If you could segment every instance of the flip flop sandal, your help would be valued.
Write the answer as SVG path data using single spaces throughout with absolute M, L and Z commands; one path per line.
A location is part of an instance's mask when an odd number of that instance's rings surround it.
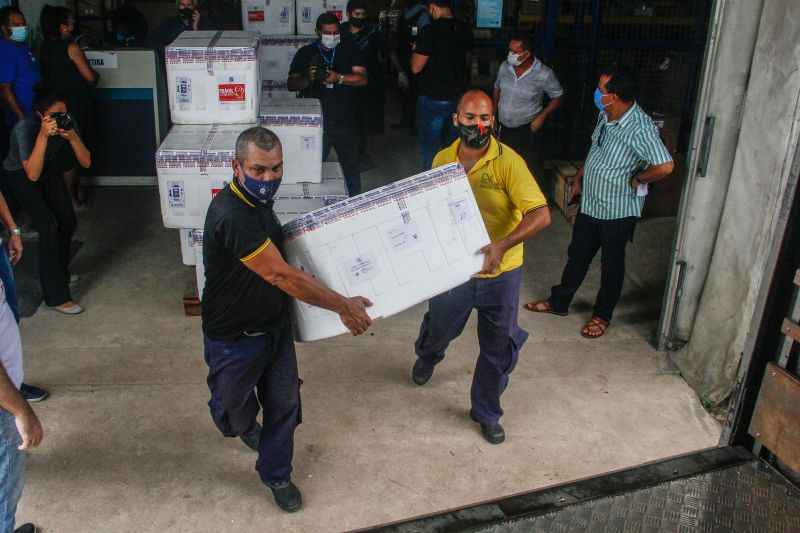
M 568 312 L 560 312 L 553 310 L 550 305 L 548 300 L 538 300 L 540 301 L 526 303 L 522 306 L 527 310 L 536 313 L 542 313 L 551 314 L 559 316 L 567 316 Z
M 598 317 L 592 317 L 586 324 L 581 331 L 581 335 L 585 338 L 590 339 L 595 339 L 601 337 L 605 332 L 609 326 L 609 322 L 602 319 Z M 590 328 L 600 328 L 600 333 L 596 335 L 589 334 Z

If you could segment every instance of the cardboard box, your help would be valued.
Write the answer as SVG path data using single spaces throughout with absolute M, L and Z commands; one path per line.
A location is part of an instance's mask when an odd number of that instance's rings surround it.
M 257 32 L 229 31 L 185 32 L 166 48 L 165 56 L 170 113 L 174 124 L 207 124 L 211 123 L 230 124 L 255 123 L 259 106 L 261 86 L 257 53 L 259 45 Z
M 670 153 L 676 153 L 678 146 L 678 140 L 680 132 L 681 120 L 679 117 L 664 113 L 652 112 L 651 116 L 654 122 L 659 129 L 660 136 L 665 146 Z
M 296 53 L 300 48 L 316 41 L 316 35 L 279 36 L 262 35 L 260 39 L 259 53 L 260 69 L 262 83 L 266 81 L 280 82 L 285 85 L 288 79 L 291 63 Z
M 295 0 L 242 0 L 241 4 L 243 29 L 247 31 L 257 31 L 263 34 L 276 35 L 293 35 L 295 31 Z
M 282 144 L 284 165 L 283 183 L 313 182 L 318 184 L 321 179 L 323 127 L 322 107 L 318 99 L 277 99 L 263 98 L 259 113 L 258 124 L 273 131 L 279 138 Z
M 223 125 L 219 123 L 210 125 L 179 125 L 172 128 L 156 153 L 156 166 L 163 223 L 167 228 L 180 228 L 203 229 L 206 213 L 214 191 L 221 190 L 230 179 L 232 175 L 231 163 L 235 155 L 235 141 L 241 132 L 254 126 L 253 124 Z
M 179 232 L 182 260 L 183 264 L 190 266 L 195 265 L 194 238 L 194 229 L 180 228 Z
M 559 161 L 553 161 L 554 173 L 554 185 L 553 196 L 555 204 L 568 221 L 573 224 L 579 208 L 577 204 L 573 205 L 569 205 L 569 197 L 571 193 L 574 179 L 583 162 Z
M 651 184 L 644 205 L 642 213 L 643 218 L 663 217 L 676 215 L 678 211 L 682 193 L 683 185 L 685 181 L 687 173 L 686 156 L 679 154 L 673 154 L 674 168 L 672 173 L 663 180 Z
M 205 283 L 205 274 L 203 256 L 203 230 L 197 230 L 193 232 L 195 263 L 195 269 L 198 292 L 198 297 L 202 302 L 203 291 Z
M 320 183 L 282 183 L 276 194 L 273 210 L 283 225 L 297 218 L 310 212 L 338 202 L 347 199 L 347 190 L 340 164 L 336 162 L 327 162 L 322 164 L 322 178 Z
M 305 215 L 284 226 L 286 258 L 290 264 L 309 273 L 334 290 L 348 296 L 363 295 L 375 304 L 368 311 L 372 318 L 388 317 L 465 282 L 482 268 L 483 257 L 476 252 L 490 242 L 466 175 L 461 164 L 453 163 L 370 191 Z M 303 341 L 322 339 L 347 332 L 335 313 L 295 300 L 295 314 L 298 338 Z
M 324 0 L 296 0 L 296 22 L 298 35 L 315 35 L 316 21 L 319 16 L 326 11 Z

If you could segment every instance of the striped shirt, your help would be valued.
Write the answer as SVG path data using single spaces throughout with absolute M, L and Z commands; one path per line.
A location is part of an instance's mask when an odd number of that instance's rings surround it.
M 580 211 L 589 216 L 600 219 L 616 219 L 634 216 L 640 218 L 645 196 L 637 196 L 636 190 L 630 184 L 636 174 L 650 166 L 671 162 L 672 158 L 660 138 L 657 127 L 652 119 L 635 103 L 619 120 L 609 122 L 606 113 L 601 111 L 594 131 L 591 138 L 591 146 L 584 168 Z

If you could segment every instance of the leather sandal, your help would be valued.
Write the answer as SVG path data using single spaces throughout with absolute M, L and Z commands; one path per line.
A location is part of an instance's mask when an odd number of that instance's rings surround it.
M 551 314 L 559 316 L 567 316 L 568 312 L 560 312 L 553 309 L 550 304 L 548 300 L 538 300 L 540 301 L 531 302 L 524 304 L 523 307 L 527 310 L 537 313 L 544 313 Z
M 581 334 L 584 338 L 593 339 L 601 337 L 605 332 L 609 325 L 609 322 L 605 320 L 595 316 L 589 320 L 581 331 Z M 591 331 L 595 331 L 599 328 L 599 333 L 595 334 L 592 334 Z

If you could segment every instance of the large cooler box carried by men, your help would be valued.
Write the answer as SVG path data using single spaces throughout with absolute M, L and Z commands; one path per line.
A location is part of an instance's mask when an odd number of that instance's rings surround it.
M 273 210 L 281 223 L 285 224 L 297 218 L 310 212 L 338 202 L 347 199 L 347 190 L 340 164 L 336 162 L 324 162 L 322 166 L 322 178 L 320 183 L 282 183 L 279 188 L 274 198 Z
M 332 289 L 347 296 L 361 295 L 370 299 L 374 305 L 367 310 L 372 318 L 388 317 L 465 282 L 483 267 L 483 255 L 476 253 L 490 241 L 463 167 L 457 162 L 379 188 L 305 215 L 284 226 L 285 249 L 288 263 L 310 274 Z M 330 337 L 347 331 L 336 313 L 294 300 L 298 340 L 309 341 Z
M 186 228 L 203 229 L 206 213 L 213 195 L 224 187 L 230 180 L 233 174 L 231 163 L 235 155 L 235 142 L 241 132 L 254 126 L 250 124 L 228 125 L 214 124 L 210 125 L 185 125 L 173 127 L 156 153 L 156 163 L 162 215 L 164 226 L 170 228 Z
M 257 31 L 263 34 L 278 35 L 293 35 L 295 31 L 295 0 L 242 0 L 241 4 L 243 29 L 247 31 Z
M 263 35 L 260 38 L 259 57 L 262 81 L 272 81 L 286 83 L 289 75 L 289 70 L 295 55 L 300 48 L 316 41 L 316 36 L 312 35 L 285 36 Z
M 259 41 L 257 32 L 231 31 L 198 31 L 183 33 L 165 49 L 165 56 L 170 113 L 174 124 L 238 124 L 255 123 L 259 107 L 261 86 L 258 56 Z
M 258 125 L 271 130 L 279 137 L 282 146 L 284 166 L 283 183 L 313 182 L 318 184 L 321 179 L 323 127 L 322 107 L 318 99 L 275 99 L 263 98 L 259 114 Z

